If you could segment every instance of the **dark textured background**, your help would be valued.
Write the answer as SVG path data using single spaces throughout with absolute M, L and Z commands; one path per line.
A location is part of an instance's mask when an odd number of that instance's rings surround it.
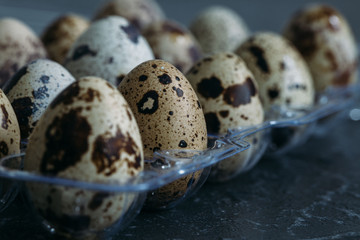
M 174 209 L 161 212 L 143 212 L 123 231 L 111 239 L 282 239 L 310 239 L 315 240 L 338 239 L 360 239 L 360 150 L 359 146 L 360 123 L 348 120 L 346 110 L 344 117 L 332 127 L 314 136 L 305 144 L 283 156 L 263 158 L 253 170 L 226 183 L 218 184 L 208 183 L 194 196 Z M 253 31 L 268 30 L 279 32 L 294 11 L 309 1 L 258 1 L 254 0 L 234 1 L 172 1 L 158 0 L 166 12 L 168 17 L 179 21 L 187 25 L 202 8 L 211 4 L 220 3 L 231 7 L 241 15 Z M 64 0 L 60 1 L 50 0 L 12 0 L 6 1 L 0 0 L 0 17 L 13 16 L 27 22 L 37 33 L 41 33 L 47 24 L 62 13 L 75 12 L 91 17 L 97 8 L 103 1 L 87 0 Z M 35 222 L 21 201 L 19 198 L 8 210 L 0 214 L 0 240 L 21 239 L 51 239 L 52 237 Z M 346 16 L 353 28 L 357 39 L 360 39 L 360 29 L 357 25 L 360 21 L 359 8 L 360 2 L 355 0 L 337 1 L 325 1 L 335 6 Z
M 353 27 L 356 37 L 360 38 L 360 29 L 358 25 L 360 21 L 359 10 L 360 2 L 356 0 L 343 0 L 313 1 L 305 0 L 299 1 L 277 0 L 268 1 L 264 0 L 191 0 L 185 0 L 181 1 L 173 0 L 157 0 L 165 11 L 168 18 L 174 19 L 188 25 L 192 20 L 204 7 L 216 4 L 220 4 L 230 7 L 239 13 L 253 31 L 268 30 L 279 32 L 290 17 L 296 10 L 308 3 L 315 2 L 324 2 L 330 4 L 340 10 L 346 17 Z M 0 16 L 14 16 L 28 23 L 36 32 L 41 33 L 45 26 L 52 20 L 61 14 L 69 12 L 73 12 L 82 14 L 91 18 L 94 14 L 96 10 L 106 0 L 63 0 L 59 1 L 53 0 L 0 0 Z

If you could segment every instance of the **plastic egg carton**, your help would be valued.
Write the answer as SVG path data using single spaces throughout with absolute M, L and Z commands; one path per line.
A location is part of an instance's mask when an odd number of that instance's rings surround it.
M 134 219 L 143 207 L 153 209 L 152 203 L 157 208 L 164 209 L 172 207 L 183 201 L 199 189 L 209 176 L 209 181 L 225 181 L 253 168 L 264 154 L 281 154 L 298 145 L 314 132 L 315 126 L 317 132 L 327 128 L 336 121 L 336 113 L 353 106 L 357 99 L 358 86 L 353 86 L 345 89 L 330 89 L 318 98 L 316 105 L 311 109 L 299 111 L 294 111 L 283 109 L 274 109 L 266 115 L 268 120 L 262 124 L 246 128 L 230 129 L 226 135 L 218 136 L 209 136 L 209 148 L 205 151 L 188 151 L 172 150 L 155 152 L 154 158 L 145 160 L 149 168 L 138 176 L 126 182 L 85 182 L 56 177 L 46 176 L 24 171 L 22 169 L 25 153 L 6 157 L 0 160 L 0 211 L 4 210 L 12 201 L 20 191 L 26 195 L 26 188 L 33 184 L 40 184 L 44 187 L 50 187 L 58 189 L 64 189 L 68 192 L 81 192 L 90 193 L 99 198 L 90 201 L 84 197 L 74 195 L 70 197 L 73 207 L 70 218 L 51 218 L 51 214 L 45 213 L 47 221 L 39 215 L 39 219 L 49 231 L 66 236 L 77 237 L 81 238 L 88 235 L 105 236 L 123 229 Z M 94 224 L 91 219 L 82 216 L 82 209 L 84 205 L 99 205 L 109 197 L 113 199 L 120 197 L 126 206 L 123 211 L 110 217 L 117 217 L 111 224 L 106 224 L 106 220 L 99 223 Z M 167 202 L 161 199 L 152 198 L 152 192 L 179 179 L 185 179 L 189 182 L 186 190 Z M 234 172 L 223 174 L 219 166 L 234 155 L 246 160 Z M 284 133 L 286 144 L 276 144 L 271 137 L 274 130 Z M 103 214 L 95 213 L 91 217 L 97 220 L 103 218 Z M 258 140 L 254 143 L 248 140 L 257 135 Z M 147 196 L 150 205 L 143 205 Z M 196 178 L 196 185 L 194 181 L 196 173 L 201 175 Z M 33 209 L 35 215 L 39 213 Z

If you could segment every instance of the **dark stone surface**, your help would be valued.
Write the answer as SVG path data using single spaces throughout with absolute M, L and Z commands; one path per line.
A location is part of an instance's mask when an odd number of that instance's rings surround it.
M 171 210 L 156 212 L 143 212 L 124 230 L 114 235 L 111 239 L 292 239 L 311 239 L 315 240 L 336 239 L 360 239 L 360 233 L 360 150 L 357 139 L 360 134 L 360 123 L 347 120 L 343 120 L 334 128 L 322 135 L 314 136 L 305 144 L 283 156 L 263 158 L 254 169 L 226 183 L 206 183 L 196 195 Z M 30 215 L 22 202 L 18 199 L 13 205 L 0 215 L 0 240 L 21 239 L 49 239 L 49 236 Z

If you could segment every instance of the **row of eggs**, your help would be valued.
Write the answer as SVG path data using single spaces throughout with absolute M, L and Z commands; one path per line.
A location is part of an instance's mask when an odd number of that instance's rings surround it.
M 26 154 L 25 169 L 43 174 L 87 181 L 99 181 L 115 179 L 124 181 L 139 174 L 144 168 L 144 158 L 151 159 L 154 151 L 165 149 L 182 149 L 203 150 L 207 149 L 207 133 L 224 134 L 230 128 L 260 124 L 264 119 L 264 113 L 274 105 L 284 105 L 291 108 L 308 108 L 313 105 L 315 92 L 323 91 L 328 85 L 343 86 L 356 80 L 357 52 L 354 39 L 344 18 L 334 9 L 324 6 L 312 6 L 296 14 L 283 34 L 298 48 L 302 55 L 286 40 L 277 34 L 264 32 L 248 37 L 248 31 L 240 18 L 230 10 L 220 7 L 213 7 L 200 14 L 191 27 L 191 33 L 176 23 L 165 20 L 160 8 L 152 1 L 144 1 L 150 10 L 140 18 L 103 17 L 116 14 L 132 14 L 136 11 L 129 1 L 114 1 L 99 11 L 98 20 L 91 24 L 77 16 L 63 17 L 53 24 L 42 37 L 51 58 L 62 63 L 64 67 L 47 59 L 33 60 L 46 57 L 46 53 L 39 39 L 28 29 L 16 20 L 6 19 L 0 21 L 0 38 L 3 54 L 0 59 L 1 69 L 2 129 L 4 138 L 0 150 L 3 155 L 12 154 L 19 152 L 20 137 L 26 139 L 31 135 Z M 130 204 L 120 197 L 105 196 L 97 208 L 91 208 L 95 194 L 70 192 L 65 188 L 29 183 L 29 189 L 38 210 L 47 218 L 58 219 L 71 215 L 71 197 L 60 205 L 55 201 L 61 196 L 84 194 L 84 214 L 90 218 L 89 228 L 103 228 L 108 226 L 129 208 Z M 153 193 L 160 196 L 160 206 L 181 195 L 190 185 L 195 184 L 201 172 L 190 177 L 185 177 Z M 131 4 L 126 13 L 116 13 L 123 8 L 118 4 Z M 108 215 L 102 214 L 109 205 L 118 211 L 106 211 Z M 234 164 L 227 164 L 227 169 L 233 170 Z M 155 57 L 167 60 L 153 60 Z

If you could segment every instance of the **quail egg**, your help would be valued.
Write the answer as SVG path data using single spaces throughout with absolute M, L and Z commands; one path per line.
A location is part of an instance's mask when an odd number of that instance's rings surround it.
M 48 53 L 49 58 L 61 64 L 63 63 L 68 51 L 77 38 L 89 27 L 89 21 L 83 17 L 78 15 L 72 14 L 68 14 L 58 18 L 47 27 L 44 32 L 41 39 Z
M 82 34 L 75 42 L 69 51 L 65 61 L 64 65 L 76 79 L 85 76 L 97 76 L 102 78 L 117 86 L 128 72 L 140 63 L 154 58 L 151 48 L 143 37 L 139 33 L 137 29 L 124 18 L 116 16 L 112 16 L 97 21 L 92 24 L 85 33 Z
M 321 4 L 314 4 L 306 7 L 297 12 L 292 18 L 284 31 L 284 36 L 290 40 L 302 54 L 308 65 L 312 74 L 316 91 L 321 92 L 330 86 L 337 87 L 347 86 L 356 82 L 358 74 L 358 52 L 357 45 L 349 25 L 344 17 L 335 9 L 329 6 Z
M 248 28 L 245 23 L 242 19 L 236 12 L 229 8 L 222 6 L 213 6 L 206 9 L 197 16 L 190 26 L 191 31 L 200 44 L 205 55 L 211 55 L 215 53 L 233 51 L 248 37 L 249 33 Z
M 263 122 L 264 118 L 264 114 L 262 104 L 259 97 L 258 87 L 253 75 L 247 67 L 245 63 L 240 57 L 233 53 L 220 53 L 204 58 L 193 67 L 186 76 L 192 85 L 198 96 L 202 106 L 205 117 L 208 132 L 215 134 L 225 135 L 229 129 L 235 129 L 241 127 L 255 126 Z M 250 149 L 235 155 L 218 163 L 212 167 L 211 174 L 211 179 L 219 181 L 225 181 L 236 175 L 244 169 L 258 148 L 261 143 L 260 134 L 255 134 L 246 139 L 252 144 Z
M 165 15 L 161 8 L 155 0 L 112 0 L 104 5 L 98 12 L 95 19 L 99 19 L 110 16 L 114 15 L 116 16 L 120 16 L 125 18 L 129 21 L 141 31 L 151 23 L 155 21 L 161 20 L 165 18 Z
M 24 162 L 24 170 L 43 175 L 93 183 L 111 183 L 126 184 L 129 179 L 138 175 L 143 169 L 143 151 L 140 132 L 132 112 L 125 100 L 116 88 L 105 80 L 95 77 L 85 77 L 71 84 L 54 99 L 41 117 L 30 138 Z M 121 193 L 101 192 L 66 186 L 42 183 L 27 183 L 29 195 L 35 208 L 43 218 L 61 232 L 83 235 L 93 232 L 101 231 L 111 226 L 126 214 L 131 205 L 136 199 L 137 193 Z
M 145 158 L 149 160 L 153 159 L 153 152 L 161 150 L 205 150 L 207 147 L 207 134 L 206 125 L 200 102 L 196 94 L 191 85 L 181 72 L 173 65 L 163 60 L 150 60 L 139 65 L 130 72 L 119 85 L 119 89 L 129 104 L 134 113 L 137 122 L 139 126 L 144 146 L 144 150 Z M 145 205 L 149 208 L 165 208 L 173 206 L 173 203 L 182 198 L 197 185 L 201 184 L 199 180 L 202 172 L 201 170 L 191 174 L 187 175 L 159 189 L 149 193 Z M 147 165 L 150 169 L 154 165 Z
M 9 79 L 22 67 L 32 61 L 39 58 L 44 58 L 47 56 L 45 48 L 40 40 L 30 28 L 23 23 L 18 20 L 11 18 L 2 18 L 0 21 L 0 47 L 1 51 L 0 60 L 0 87 L 2 88 Z
M 52 100 L 65 88 L 73 82 L 75 81 L 72 75 L 63 67 L 59 64 L 50 60 L 44 59 L 38 59 L 21 68 L 4 87 L 4 91 L 9 99 L 13 107 L 19 122 L 21 133 L 21 139 L 27 139 L 43 113 Z
M 270 110 L 272 106 L 279 106 L 294 109 L 303 109 L 310 108 L 314 102 L 314 87 L 312 78 L 309 70 L 304 60 L 298 51 L 285 39 L 281 36 L 277 34 L 269 32 L 259 32 L 248 39 L 235 51 L 246 63 L 259 85 L 260 97 L 266 111 Z
M 151 47 L 156 58 L 165 60 L 171 63 L 181 71 L 185 74 L 191 67 L 191 66 L 201 58 L 202 52 L 200 47 L 196 40 L 188 30 L 180 24 L 174 21 L 165 20 L 163 21 L 158 21 L 151 24 L 144 30 L 143 34 L 146 39 Z

